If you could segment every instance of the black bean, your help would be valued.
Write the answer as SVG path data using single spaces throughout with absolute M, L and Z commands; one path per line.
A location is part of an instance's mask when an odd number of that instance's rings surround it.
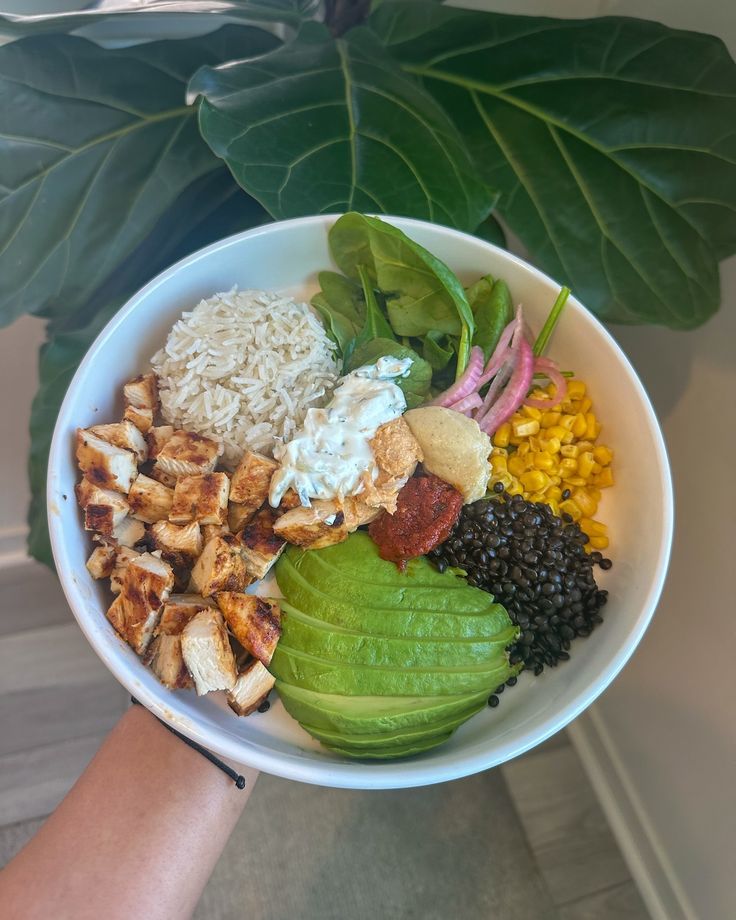
M 493 694 L 488 698 L 488 704 L 491 708 L 495 708 L 499 705 L 500 701 L 497 695 Z

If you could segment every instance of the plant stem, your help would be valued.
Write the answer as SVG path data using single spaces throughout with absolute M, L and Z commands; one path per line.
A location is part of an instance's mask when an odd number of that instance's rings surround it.
M 541 356 L 545 350 L 554 329 L 559 319 L 568 298 L 571 292 L 568 287 L 564 286 L 561 289 L 544 325 L 537 338 L 533 348 L 533 353 L 535 357 Z
M 471 344 L 471 336 L 469 326 L 464 322 L 462 322 L 461 334 L 458 346 L 458 354 L 455 380 L 458 380 L 464 372 L 468 364 Z

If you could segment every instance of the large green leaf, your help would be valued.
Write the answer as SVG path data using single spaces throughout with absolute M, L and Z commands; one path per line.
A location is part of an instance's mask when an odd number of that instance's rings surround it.
M 222 167 L 199 136 L 194 111 L 184 103 L 187 79 L 202 63 L 216 63 L 245 53 L 255 54 L 271 50 L 279 41 L 260 29 L 228 26 L 210 35 L 190 40 L 158 42 L 119 50 L 105 50 L 82 38 L 54 35 L 26 39 L 0 47 L 0 94 L 14 103 L 0 107 L 0 148 L 4 154 L 0 191 L 0 324 L 6 324 L 25 311 L 53 318 L 81 306 L 153 229 L 161 217 L 195 180 Z M 190 212 L 185 219 L 196 222 L 203 212 Z M 203 201 L 204 214 L 211 205 Z
M 719 293 L 717 260 L 736 250 L 736 67 L 719 39 L 632 19 L 558 20 L 473 12 L 411 2 L 386 2 L 371 16 L 371 26 L 408 72 L 420 78 L 455 120 L 487 179 L 503 192 L 498 208 L 506 223 L 525 243 L 535 261 L 560 281 L 569 284 L 587 305 L 608 321 L 649 321 L 685 329 L 701 323 L 718 308 Z
M 110 20 L 139 20 L 144 16 L 148 18 L 168 14 L 181 18 L 206 15 L 224 15 L 229 18 L 255 22 L 278 22 L 297 27 L 303 19 L 314 14 L 319 6 L 318 0 L 226 0 L 146 0 L 145 6 L 141 6 L 140 0 L 117 0 L 112 3 L 107 3 L 103 9 L 98 8 L 69 12 L 25 14 L 5 13 L 0 14 L 0 33 L 14 37 L 53 32 L 67 32 Z
M 361 210 L 414 216 L 473 230 L 492 207 L 493 195 L 481 181 L 453 124 L 428 93 L 392 61 L 372 34 L 363 27 L 352 30 L 344 38 L 335 40 L 321 24 L 305 23 L 295 40 L 261 59 L 218 68 L 204 67 L 192 80 L 190 92 L 202 95 L 199 126 L 215 153 L 226 161 L 239 183 L 277 218 L 335 211 Z

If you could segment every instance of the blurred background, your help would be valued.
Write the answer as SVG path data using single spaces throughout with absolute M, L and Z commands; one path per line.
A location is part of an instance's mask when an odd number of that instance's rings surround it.
M 633 918 L 725 920 L 736 915 L 736 804 L 733 787 L 736 770 L 736 670 L 731 661 L 736 642 L 735 607 L 729 567 L 736 517 L 736 360 L 736 258 L 722 264 L 722 308 L 703 328 L 683 333 L 652 327 L 613 327 L 612 331 L 638 371 L 659 415 L 668 445 L 676 492 L 676 531 L 669 576 L 655 619 L 634 657 L 605 695 L 558 740 L 502 770 L 505 786 L 484 812 L 467 816 L 465 845 L 477 845 L 478 821 L 506 820 L 512 844 L 528 858 L 528 885 L 537 909 L 510 891 L 519 880 L 492 874 L 479 883 L 472 864 L 460 869 L 446 902 L 434 888 L 427 867 L 445 856 L 430 850 L 397 881 L 382 916 L 451 916 Z M 37 382 L 37 351 L 42 339 L 42 321 L 25 316 L 0 333 L 0 475 L 0 795 L 1 857 L 8 858 L 63 795 L 125 704 L 125 696 L 86 647 L 57 590 L 54 576 L 25 556 L 27 426 Z M 358 836 L 371 821 L 425 821 L 429 836 L 442 808 L 461 814 L 468 796 L 477 800 L 480 780 L 462 781 L 440 790 L 380 794 L 372 800 L 319 790 L 284 791 L 288 784 L 265 780 L 258 807 L 265 821 L 285 812 L 284 797 L 303 810 L 295 833 L 308 834 L 309 815 L 333 809 Z M 460 6 L 551 16 L 633 15 L 719 35 L 736 54 L 736 5 L 722 0 L 571 0 L 543 2 L 465 0 Z M 300 892 L 257 901 L 251 916 L 369 916 L 359 897 L 345 908 L 311 895 L 315 876 L 305 872 Z M 402 837 L 374 837 L 372 850 L 357 849 L 340 870 L 355 884 L 355 873 L 391 893 L 391 875 L 374 848 L 392 848 Z M 241 917 L 245 902 L 208 893 L 201 908 L 203 917 Z M 49 0 L 0 0 L 0 10 L 29 12 L 76 8 L 84 4 Z M 240 892 L 237 865 L 219 868 L 219 883 Z M 510 797 L 511 810 L 492 807 Z M 32 663 L 18 666 L 30 648 Z M 121 41 L 143 36 L 120 34 Z

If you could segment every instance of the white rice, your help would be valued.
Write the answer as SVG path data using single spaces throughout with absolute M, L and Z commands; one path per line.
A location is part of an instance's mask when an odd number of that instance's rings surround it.
M 334 346 L 318 319 L 307 305 L 273 292 L 235 289 L 203 300 L 174 325 L 163 348 L 150 360 L 158 377 L 163 417 L 169 424 L 214 438 L 224 444 L 224 464 L 233 469 L 246 448 L 270 455 L 277 440 L 286 440 L 301 426 L 308 408 L 322 406 L 328 401 L 339 375 Z

